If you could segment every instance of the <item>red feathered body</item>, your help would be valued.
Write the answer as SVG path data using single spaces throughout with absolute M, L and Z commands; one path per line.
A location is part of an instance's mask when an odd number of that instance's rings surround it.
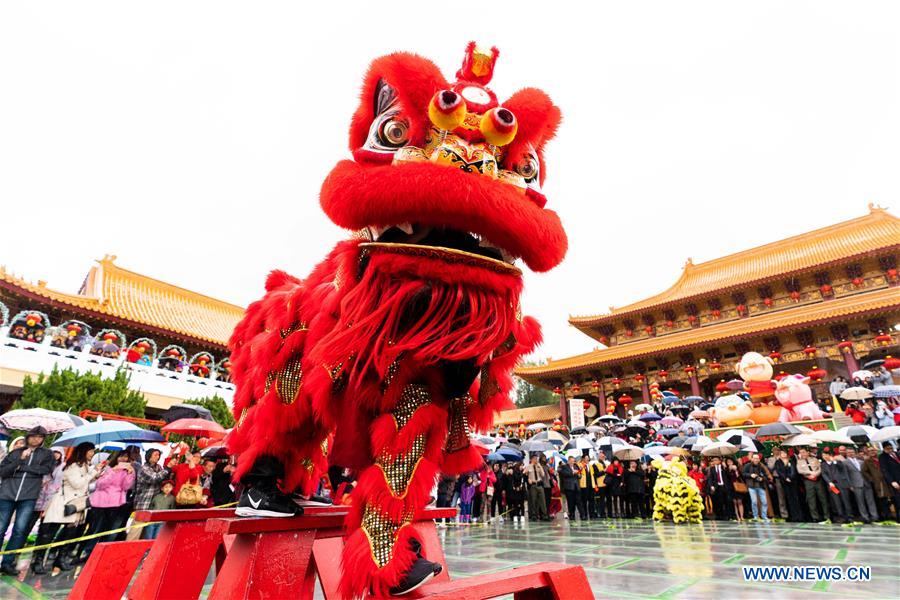
M 330 464 L 358 472 L 347 521 L 343 589 L 348 597 L 369 593 L 382 596 L 401 582 L 418 555 L 410 519 L 427 501 L 439 471 L 460 473 L 481 466 L 482 456 L 468 445 L 468 430 L 489 428 L 497 411 L 509 407 L 513 366 L 540 342 L 539 326 L 520 312 L 521 273 L 512 263 L 517 257 L 536 270 L 551 269 L 565 254 L 566 238 L 555 213 L 544 208 L 541 188 L 544 145 L 556 129 L 560 113 L 543 92 L 524 89 L 502 106 L 519 112 L 519 133 L 506 149 L 488 145 L 477 129 L 478 115 L 497 106 L 496 97 L 484 87 L 494 69 L 469 47 L 464 73 L 481 73 L 476 82 L 457 81 L 453 86 L 469 104 L 469 115 L 458 131 L 438 131 L 428 123 L 428 101 L 437 91 L 451 87 L 431 62 L 410 54 L 395 54 L 375 61 L 366 78 L 361 105 L 354 116 L 350 136 L 355 160 L 339 162 L 323 186 L 321 204 L 334 223 L 363 233 L 340 244 L 302 281 L 277 270 L 268 277 L 265 296 L 250 306 L 231 339 L 236 424 L 228 446 L 239 456 L 236 478 L 241 479 L 260 458 L 276 458 L 284 468 L 281 490 L 313 492 Z

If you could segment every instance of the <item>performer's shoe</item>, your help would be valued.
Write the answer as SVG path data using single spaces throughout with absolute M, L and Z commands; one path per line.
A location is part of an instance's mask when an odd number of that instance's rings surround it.
M 432 562 L 420 556 L 413 564 L 403 581 L 397 586 L 390 589 L 391 595 L 396 596 L 404 595 L 416 589 L 435 577 L 442 572 L 442 566 L 438 563 Z
M 236 516 L 247 517 L 292 517 L 302 515 L 304 510 L 288 496 L 277 490 L 271 490 L 254 487 L 245 489 L 242 494 L 235 512 Z
M 421 544 L 415 539 L 410 539 L 411 548 L 418 557 L 403 580 L 395 587 L 389 590 L 391 595 L 398 596 L 406 594 L 414 590 L 423 585 L 438 575 L 442 572 L 442 565 L 428 560 L 423 557 Z

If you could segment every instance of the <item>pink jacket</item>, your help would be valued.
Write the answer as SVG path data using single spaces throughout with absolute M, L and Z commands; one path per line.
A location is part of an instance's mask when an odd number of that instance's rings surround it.
M 95 489 L 90 498 L 91 507 L 106 508 L 122 506 L 126 501 L 126 492 L 133 487 L 135 480 L 135 474 L 124 469 L 107 468 L 101 476 L 97 479 Z

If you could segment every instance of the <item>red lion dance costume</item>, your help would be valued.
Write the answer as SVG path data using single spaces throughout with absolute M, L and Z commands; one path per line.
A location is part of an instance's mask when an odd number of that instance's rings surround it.
M 271 495 L 313 491 L 330 465 L 357 471 L 343 557 L 343 593 L 348 597 L 394 594 L 409 588 L 409 573 L 424 559 L 410 523 L 415 511 L 426 504 L 439 472 L 460 473 L 481 466 L 482 458 L 469 444 L 469 430 L 490 428 L 495 412 L 510 406 L 511 372 L 518 359 L 541 341 L 538 322 L 520 314 L 521 271 L 513 264 L 519 258 L 534 271 L 548 271 L 563 259 L 568 243 L 557 214 L 545 208 L 543 150 L 559 125 L 560 112 L 545 93 L 535 88 L 522 89 L 500 104 L 489 87 L 498 51 L 482 52 L 471 43 L 455 83 L 448 83 L 433 62 L 413 54 L 397 53 L 374 60 L 365 78 L 360 104 L 352 119 L 349 144 L 354 159 L 339 162 L 322 185 L 320 204 L 333 223 L 360 233 L 340 243 L 304 281 L 277 270 L 268 277 L 265 297 L 252 304 L 231 338 L 236 425 L 228 447 L 241 457 L 236 475 L 249 488 Z

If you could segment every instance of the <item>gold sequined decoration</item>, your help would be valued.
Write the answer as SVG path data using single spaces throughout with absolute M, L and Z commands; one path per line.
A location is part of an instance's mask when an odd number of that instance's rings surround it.
M 489 400 L 501 391 L 499 385 L 495 379 L 489 375 L 488 365 L 486 365 L 481 368 L 480 379 L 480 384 L 478 396 L 479 403 L 483 406 L 485 406 Z
M 265 388 L 264 389 L 267 394 L 275 380 L 278 373 L 271 371 L 266 374 Z
M 245 420 L 249 410 L 247 407 L 243 408 L 239 419 L 235 427 L 237 428 L 241 427 Z
M 381 388 L 382 394 L 386 393 L 396 375 L 399 370 L 401 359 L 402 361 L 402 352 L 389 366 L 385 375 L 384 379 L 381 384 Z
M 420 434 L 414 438 L 410 450 L 393 457 L 386 452 L 381 454 L 376 460 L 375 464 L 381 468 L 392 493 L 396 497 L 401 497 L 405 495 L 408 484 L 425 450 L 425 434 Z
M 403 515 L 401 521 L 396 524 L 371 505 L 367 505 L 364 511 L 361 526 L 369 540 L 373 560 L 379 568 L 383 567 L 392 559 L 394 545 L 397 539 L 400 528 L 412 521 L 414 513 L 411 511 Z
M 288 328 L 280 329 L 279 333 L 282 340 L 287 338 L 290 334 L 296 331 L 308 331 L 307 323 L 301 322 L 296 324 L 295 324 Z
M 298 393 L 301 387 L 302 379 L 301 356 L 295 356 L 288 360 L 284 368 L 278 371 L 275 382 L 276 386 L 276 391 L 284 404 L 292 404 L 296 399 Z
M 467 417 L 467 405 L 471 399 L 468 395 L 466 396 L 452 399 L 449 404 L 449 432 L 445 448 L 446 452 L 453 452 L 465 449 L 470 445 L 470 430 Z

